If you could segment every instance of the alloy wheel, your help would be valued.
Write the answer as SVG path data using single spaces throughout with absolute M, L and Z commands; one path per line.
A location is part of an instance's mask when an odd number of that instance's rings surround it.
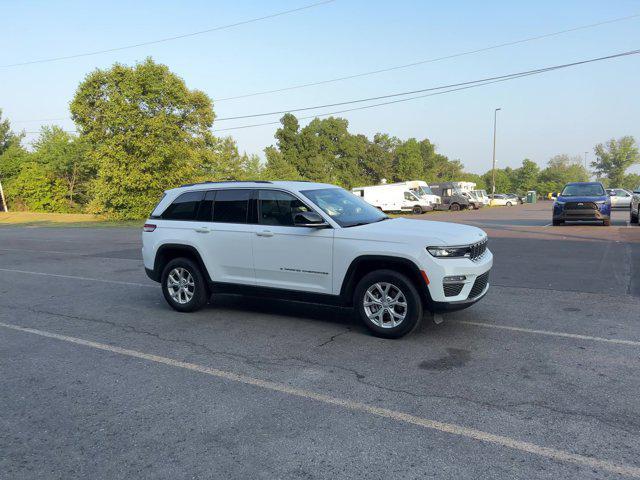
M 167 287 L 170 297 L 176 302 L 183 305 L 189 303 L 193 297 L 195 292 L 195 284 L 192 274 L 186 269 L 182 267 L 176 267 L 170 271 L 167 280 Z
M 370 286 L 366 291 L 363 300 L 364 311 L 368 319 L 375 325 L 382 328 L 394 328 L 401 324 L 404 320 L 407 314 L 407 302 L 404 293 L 396 286 L 390 283 L 384 282 L 379 282 Z

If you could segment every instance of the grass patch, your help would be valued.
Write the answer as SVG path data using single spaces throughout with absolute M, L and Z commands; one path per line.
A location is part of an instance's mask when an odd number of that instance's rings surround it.
M 38 227 L 120 227 L 139 228 L 144 224 L 144 220 L 131 220 L 117 221 L 109 220 L 99 216 L 88 214 L 64 213 L 12 212 L 0 212 L 0 226 L 18 226 L 23 227 L 27 226 Z

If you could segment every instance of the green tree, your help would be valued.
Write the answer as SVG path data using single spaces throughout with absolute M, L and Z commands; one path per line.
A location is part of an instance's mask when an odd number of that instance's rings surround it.
M 95 164 L 88 156 L 88 147 L 87 142 L 63 130 L 57 126 L 46 126 L 42 128 L 39 138 L 33 144 L 34 151 L 32 157 L 33 161 L 37 162 L 47 169 L 56 178 L 62 180 L 66 187 L 66 195 L 72 205 L 76 203 L 83 204 L 88 201 L 88 190 L 89 182 L 94 179 L 96 171 Z
M 300 180 L 302 178 L 296 168 L 292 163 L 285 159 L 283 153 L 274 146 L 270 146 L 265 149 L 266 160 L 267 159 L 263 174 L 263 178 L 270 180 Z
M 164 189 L 192 180 L 199 174 L 198 165 L 204 151 L 213 144 L 209 130 L 214 119 L 212 103 L 209 97 L 201 91 L 189 90 L 181 79 L 166 67 L 149 59 L 132 67 L 117 64 L 106 70 L 96 70 L 88 75 L 79 86 L 70 107 L 72 116 L 83 138 L 88 142 L 88 155 L 97 168 L 97 176 L 92 186 L 93 199 L 90 204 L 90 211 L 119 218 L 142 218 L 151 210 Z
M 14 143 L 7 148 L 0 156 L 0 182 L 9 182 L 19 174 L 23 164 L 29 161 L 30 157 L 30 153 L 21 146 L 20 143 Z
M 2 111 L 0 108 L 0 156 L 10 147 L 19 145 L 21 141 L 25 134 L 15 134 L 11 129 L 10 123 L 8 119 L 2 120 Z
M 410 138 L 396 147 L 395 151 L 395 155 L 397 159 L 397 165 L 395 170 L 394 181 L 405 181 L 422 179 L 425 172 L 420 143 L 414 138 Z
M 622 183 L 622 188 L 626 189 L 630 191 L 635 191 L 640 190 L 640 174 L 631 173 L 626 175 L 625 176 Z
M 64 212 L 69 210 L 69 203 L 67 199 L 67 189 L 64 181 L 55 177 L 46 166 L 33 162 L 27 162 L 22 165 L 20 172 L 7 186 L 6 191 L 7 202 L 18 208 L 42 212 Z
M 511 174 L 512 170 L 500 169 L 495 169 L 495 193 L 509 193 L 513 191 L 513 187 Z M 484 181 L 484 188 L 488 193 L 492 193 L 492 181 L 493 177 L 492 170 L 488 170 L 482 177 Z
M 611 139 L 604 144 L 598 144 L 594 149 L 596 160 L 590 163 L 598 176 L 605 176 L 608 180 L 610 186 L 615 188 L 623 184 L 624 176 L 629 167 L 639 162 L 640 158 L 637 145 L 633 136 L 625 136 L 617 140 Z
M 523 193 L 537 188 L 539 175 L 540 175 L 540 168 L 538 164 L 529 159 L 525 158 L 522 163 L 522 166 L 513 171 L 512 186 L 515 192 Z
M 581 157 L 571 157 L 565 154 L 555 156 L 550 159 L 546 168 L 540 172 L 538 186 L 539 192 L 557 192 L 561 191 L 565 184 L 571 182 L 589 181 L 589 174 L 583 165 Z

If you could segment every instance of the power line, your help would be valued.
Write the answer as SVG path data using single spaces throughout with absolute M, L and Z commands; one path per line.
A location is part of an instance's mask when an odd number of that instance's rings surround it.
M 633 50 L 612 55 L 585 60 L 559 65 L 504 75 L 485 78 L 453 84 L 439 86 L 372 97 L 335 103 L 284 110 L 221 118 L 217 119 L 218 122 L 239 119 L 252 118 L 311 110 L 365 102 L 431 91 L 483 82 L 520 76 L 526 74 L 531 74 L 542 73 L 552 70 L 556 70 L 599 61 L 637 54 L 640 53 L 640 50 Z
M 426 97 L 440 95 L 515 79 L 539 74 L 589 63 L 632 55 L 640 54 L 640 49 L 608 56 L 548 67 L 505 75 L 445 86 L 431 88 L 378 97 L 372 97 L 372 99 L 390 98 L 390 97 L 438 89 L 449 89 L 443 91 L 410 97 L 348 109 L 323 113 L 299 118 L 299 120 L 303 120 L 318 117 L 323 117 L 343 113 L 366 109 L 424 98 Z M 261 126 L 280 124 L 280 120 L 262 123 L 245 125 L 220 129 L 214 129 L 213 132 L 218 132 L 250 128 Z M 363 99 L 352 102 L 343 102 L 335 105 L 354 103 L 367 100 Z
M 149 41 L 118 47 L 77 54 L 49 58 L 22 62 L 4 65 L 0 65 L 0 68 L 7 68 L 34 64 L 51 62 L 95 55 L 119 51 L 171 41 L 195 36 L 236 27 L 277 17 L 301 11 L 323 5 L 334 2 L 336 0 L 324 0 L 322 1 L 297 8 L 283 11 L 230 24 L 215 27 L 204 30 Z
M 481 48 L 439 57 L 409 63 L 335 78 L 313 82 L 295 85 L 287 87 L 216 99 L 214 101 L 219 102 L 275 93 L 316 86 L 372 75 L 416 66 L 474 54 L 542 39 L 591 28 L 627 20 L 640 17 L 640 14 L 634 14 L 590 24 L 579 26 L 563 30 L 498 44 L 493 45 Z

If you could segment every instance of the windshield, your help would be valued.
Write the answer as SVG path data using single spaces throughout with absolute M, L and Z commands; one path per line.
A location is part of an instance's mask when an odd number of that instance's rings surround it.
M 385 214 L 365 201 L 361 198 L 340 188 L 325 188 L 323 189 L 301 191 L 301 193 L 321 209 L 342 227 L 348 227 L 372 223 L 384 220 L 388 218 Z
M 604 196 L 605 192 L 601 184 L 569 184 L 562 190 L 561 196 Z
M 415 192 L 419 195 L 433 195 L 433 193 L 429 187 L 427 186 L 419 186 L 417 190 L 419 191 Z

